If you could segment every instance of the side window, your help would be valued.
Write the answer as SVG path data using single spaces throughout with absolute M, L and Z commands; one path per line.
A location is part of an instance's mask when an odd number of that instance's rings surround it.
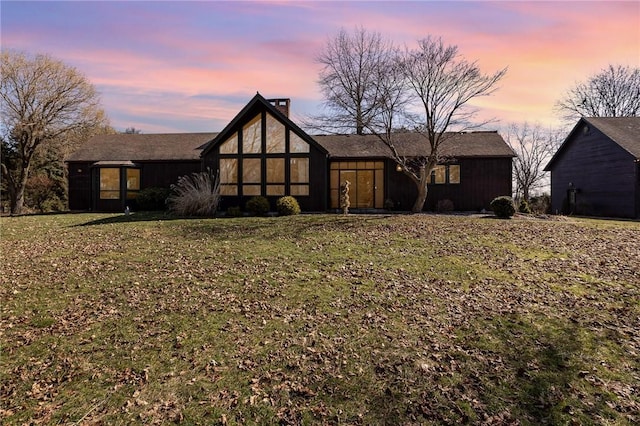
M 120 199 L 120 168 L 99 168 L 99 175 L 100 199 Z

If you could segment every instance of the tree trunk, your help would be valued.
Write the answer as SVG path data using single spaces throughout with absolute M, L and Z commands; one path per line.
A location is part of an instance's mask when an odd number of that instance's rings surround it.
M 412 208 L 412 213 L 418 213 L 422 211 L 427 198 L 428 192 L 428 178 L 430 175 L 431 167 L 427 167 L 423 166 L 420 170 L 420 180 L 416 181 L 416 185 L 418 193 L 416 200 Z

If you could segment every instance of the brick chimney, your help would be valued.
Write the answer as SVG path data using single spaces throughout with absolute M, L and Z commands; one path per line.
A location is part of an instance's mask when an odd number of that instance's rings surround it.
M 268 99 L 268 102 L 281 112 L 281 113 L 287 117 L 289 117 L 290 98 L 279 98 L 277 99 Z

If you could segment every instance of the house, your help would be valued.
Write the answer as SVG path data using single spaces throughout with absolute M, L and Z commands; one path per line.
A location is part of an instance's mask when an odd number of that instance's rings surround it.
M 600 118 L 581 118 L 544 169 L 551 172 L 551 197 L 552 211 L 570 214 L 632 218 L 640 218 L 640 117 L 604 117 Z
M 104 135 L 93 138 L 67 160 L 69 172 L 69 202 L 71 210 L 123 211 L 126 205 L 135 205 L 136 192 L 149 187 L 168 187 L 182 175 L 211 168 L 220 172 L 221 210 L 236 206 L 243 206 L 250 197 L 260 195 L 268 197 L 273 207 L 276 199 L 284 195 L 295 196 L 303 211 L 328 211 L 339 208 L 339 186 L 346 180 L 350 181 L 351 209 L 381 209 L 391 202 L 397 210 L 410 210 L 418 193 L 412 181 L 399 170 L 387 146 L 372 135 L 309 135 L 289 118 L 290 99 L 267 99 L 257 94 L 220 133 L 144 135 Z M 479 210 L 487 207 L 495 196 L 511 194 L 511 172 L 513 152 L 497 132 L 452 133 L 441 148 L 446 160 L 433 171 L 425 210 L 434 210 L 439 200 L 451 199 L 456 210 Z M 399 134 L 397 148 L 402 156 L 417 156 L 423 154 L 420 134 L 408 132 Z

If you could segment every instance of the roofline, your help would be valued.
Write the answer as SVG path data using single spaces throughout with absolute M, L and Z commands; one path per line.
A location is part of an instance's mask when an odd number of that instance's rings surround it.
M 258 103 L 260 103 L 265 106 L 268 111 L 280 121 L 286 123 L 297 133 L 304 136 L 304 138 L 307 142 L 311 143 L 318 149 L 326 155 L 328 155 L 328 151 L 323 147 L 308 134 L 293 122 L 290 118 L 285 115 L 273 105 L 258 92 L 256 94 L 243 108 L 227 125 L 223 130 L 219 132 L 217 136 L 206 144 L 200 155 L 201 158 L 205 156 L 220 140 L 225 140 L 231 131 L 245 115 L 246 113 Z

